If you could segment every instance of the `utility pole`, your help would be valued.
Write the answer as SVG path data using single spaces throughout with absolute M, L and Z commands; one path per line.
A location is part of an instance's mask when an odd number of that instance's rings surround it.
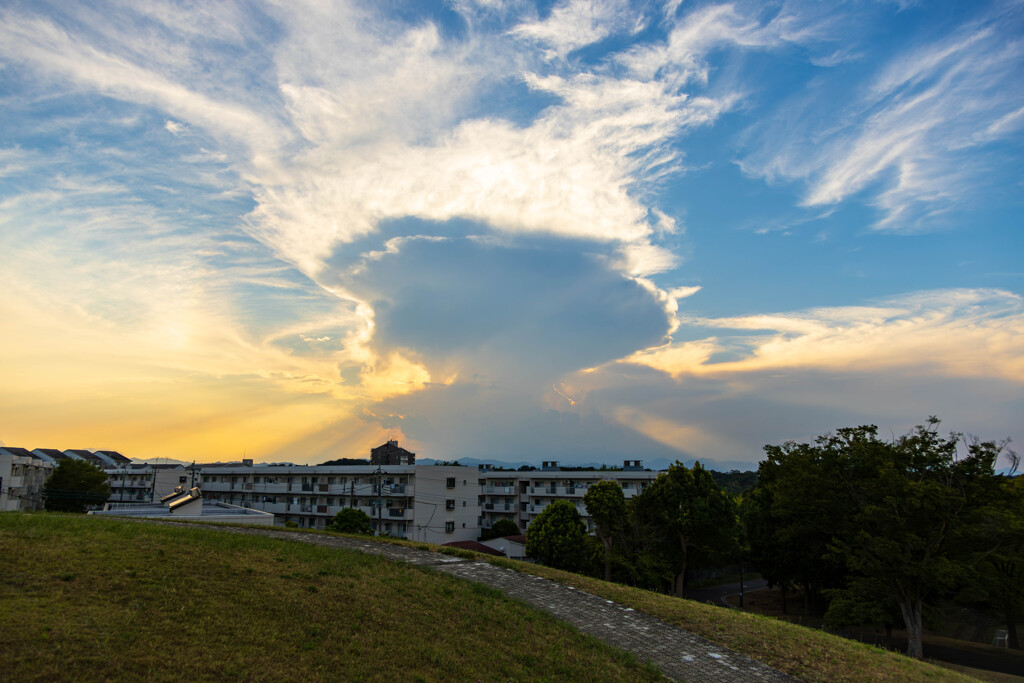
M 377 523 L 376 535 L 380 537 L 382 530 L 383 488 L 383 471 L 381 466 L 378 462 L 378 466 L 375 472 L 375 485 L 377 497 L 375 502 L 377 509 L 378 525 Z

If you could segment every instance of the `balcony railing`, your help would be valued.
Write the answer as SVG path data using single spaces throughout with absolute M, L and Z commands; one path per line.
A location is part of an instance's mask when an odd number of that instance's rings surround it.
M 405 512 L 404 508 L 389 508 L 388 513 L 390 517 L 403 517 Z

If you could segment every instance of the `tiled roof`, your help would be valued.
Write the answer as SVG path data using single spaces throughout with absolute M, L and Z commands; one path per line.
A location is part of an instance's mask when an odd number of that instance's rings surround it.
M 504 553 L 495 549 L 474 541 L 453 541 L 442 545 L 447 546 L 456 547 L 482 553 L 504 557 L 506 556 Z

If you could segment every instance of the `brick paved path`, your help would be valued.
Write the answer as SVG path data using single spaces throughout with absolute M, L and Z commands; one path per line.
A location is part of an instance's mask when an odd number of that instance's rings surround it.
M 254 527 L 220 527 L 236 533 L 254 534 L 363 552 L 432 569 L 492 587 L 571 624 L 581 631 L 615 647 L 633 652 L 639 660 L 649 662 L 670 679 L 695 683 L 710 681 L 792 681 L 798 680 L 762 663 L 722 647 L 651 616 L 605 599 L 543 578 L 486 563 L 391 544 Z

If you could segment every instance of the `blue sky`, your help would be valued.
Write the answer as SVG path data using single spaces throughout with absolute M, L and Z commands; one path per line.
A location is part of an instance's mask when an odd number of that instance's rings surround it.
M 1024 299 L 1021 225 L 1024 214 L 1024 2 L 687 2 L 456 0 L 449 2 L 4 3 L 0 10 L 0 260 L 5 276 L 0 345 L 0 441 L 25 447 L 114 448 L 134 457 L 316 461 L 362 455 L 389 435 L 425 457 L 615 463 L 624 459 L 697 459 L 719 468 L 752 467 L 764 445 L 869 422 L 895 434 L 938 414 L 947 428 L 995 439 L 1024 437 Z

